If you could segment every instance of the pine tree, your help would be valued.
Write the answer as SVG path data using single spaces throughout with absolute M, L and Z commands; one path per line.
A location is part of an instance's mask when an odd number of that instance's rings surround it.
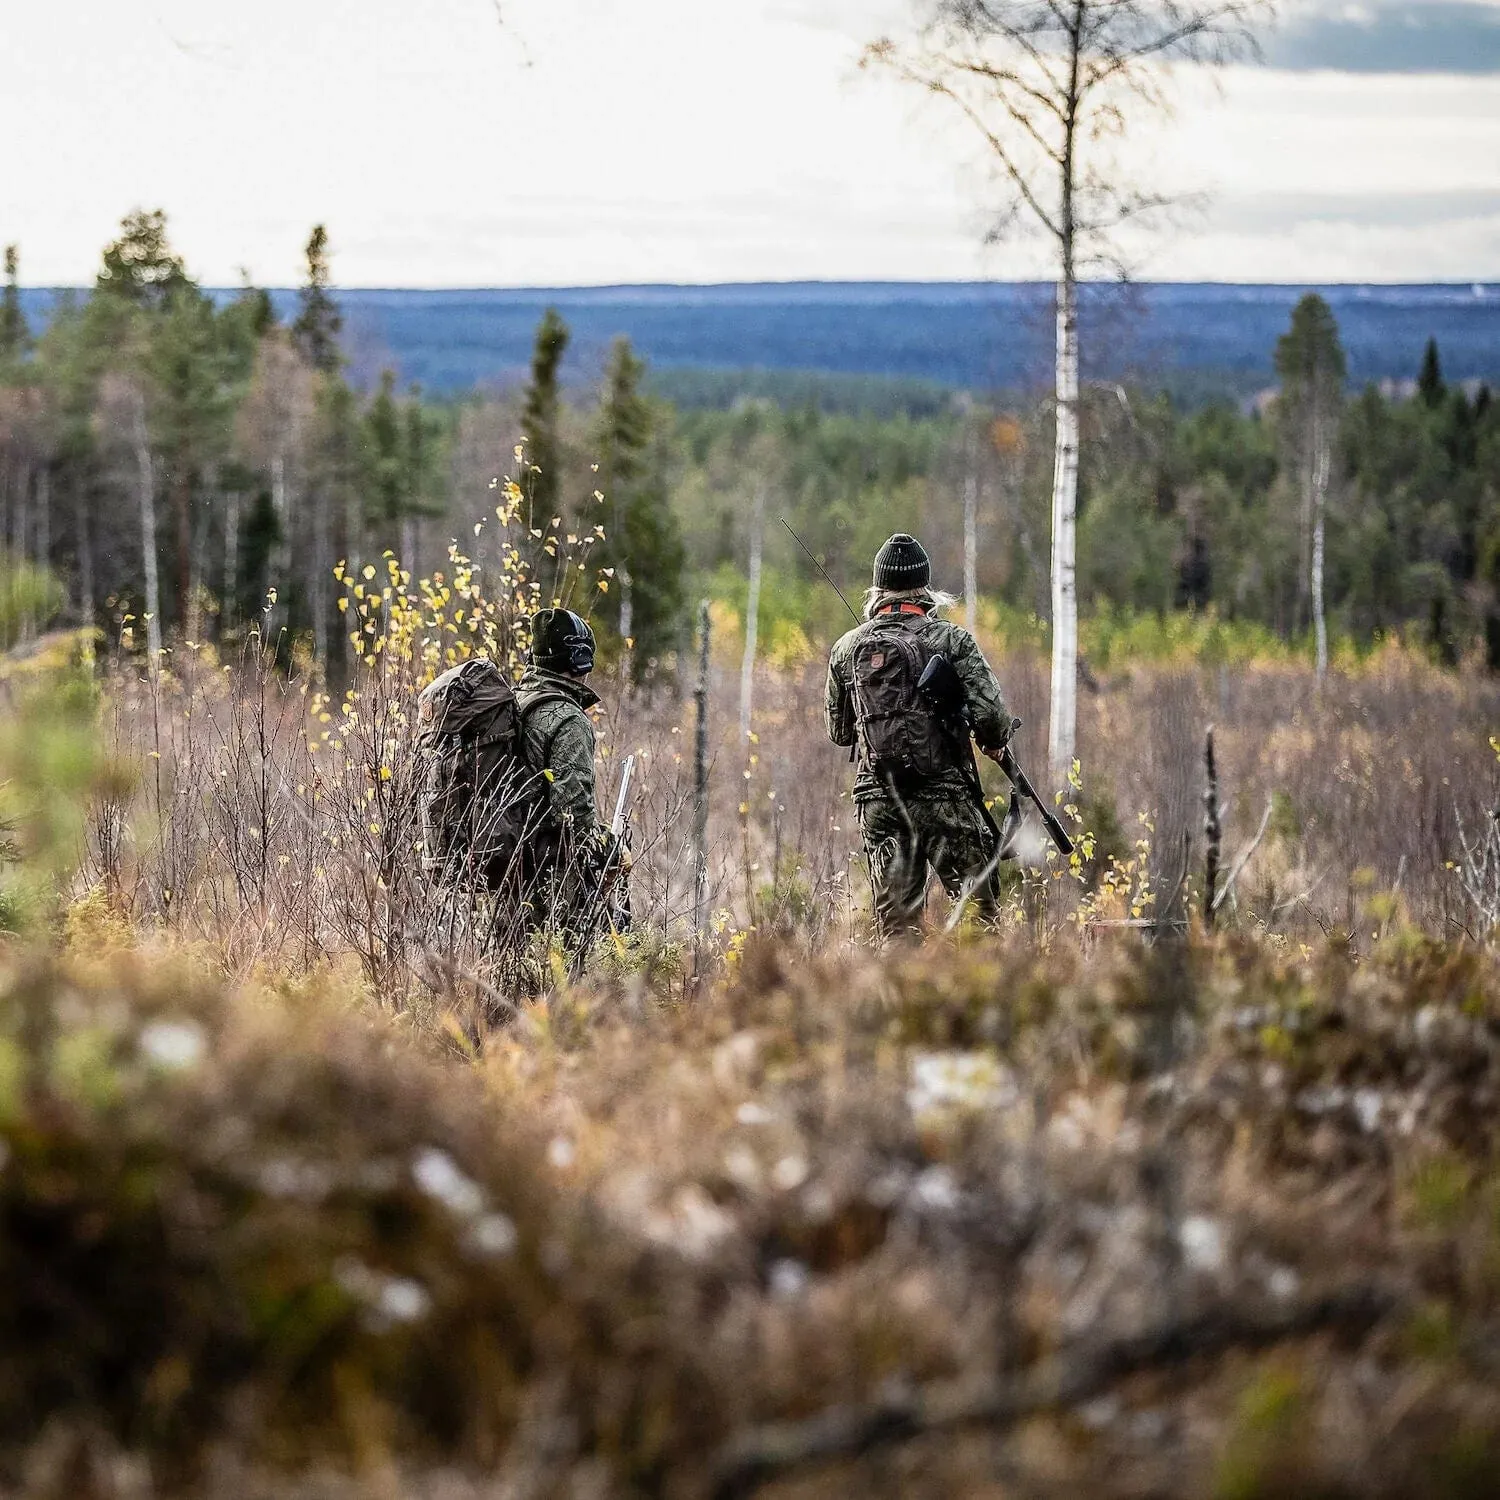
M 1446 399 L 1447 390 L 1442 373 L 1438 346 L 1435 338 L 1430 338 L 1426 347 L 1418 382 L 1418 396 L 1429 409 L 1438 409 Z
M 30 346 L 30 332 L 20 304 L 19 285 L 19 248 L 13 244 L 5 247 L 4 254 L 5 287 L 0 297 L 0 361 L 20 359 Z
M 292 328 L 298 347 L 308 365 L 325 374 L 335 373 L 343 362 L 338 342 L 343 320 L 330 291 L 330 271 L 327 234 L 324 225 L 315 226 L 305 248 L 307 279 L 299 294 L 300 311 Z
M 1325 509 L 1346 376 L 1346 362 L 1334 313 L 1322 297 L 1310 293 L 1295 306 L 1288 333 L 1279 340 L 1274 358 L 1282 382 L 1278 413 L 1283 439 L 1298 478 L 1302 504 L 1302 532 L 1304 541 L 1302 577 L 1307 579 L 1316 640 L 1317 666 L 1320 679 L 1327 673 L 1328 653 L 1324 583 L 1325 561 Z
M 522 487 L 531 500 L 532 515 L 541 517 L 541 525 L 559 510 L 561 445 L 559 429 L 559 368 L 570 339 L 569 329 L 556 310 L 548 307 L 538 327 L 533 354 L 531 378 L 523 412 L 523 435 L 526 441 L 527 472 L 521 478 Z

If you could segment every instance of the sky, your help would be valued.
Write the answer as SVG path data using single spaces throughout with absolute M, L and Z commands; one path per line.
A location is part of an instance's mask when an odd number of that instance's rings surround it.
M 134 207 L 163 208 L 191 273 L 207 284 L 295 285 L 310 225 L 329 226 L 337 282 L 350 286 L 526 286 L 779 280 L 954 280 L 1032 278 L 1048 270 L 1039 244 L 989 239 L 998 193 L 977 137 L 942 103 L 856 67 L 862 44 L 911 17 L 910 0 L 189 0 L 0 0 L 0 241 L 20 244 L 24 281 L 36 285 L 86 284 L 122 216 Z M 1207 78 L 1187 68 L 1174 80 L 1174 114 L 1130 135 L 1124 164 L 1154 188 L 1191 199 L 1170 225 L 1126 244 L 1133 274 L 1150 280 L 1306 281 L 1500 281 L 1500 0 L 1285 0 L 1258 62 Z

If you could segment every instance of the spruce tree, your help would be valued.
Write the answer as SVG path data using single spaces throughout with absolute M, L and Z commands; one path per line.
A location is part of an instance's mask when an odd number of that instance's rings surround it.
M 192 285 L 186 273 L 182 259 L 173 252 L 168 241 L 165 212 L 159 210 L 148 212 L 136 210 L 122 220 L 120 237 L 106 247 L 96 285 L 100 292 L 115 295 L 133 304 L 159 308 L 173 292 Z
M 387 368 L 382 374 L 379 388 L 364 417 L 361 434 L 361 470 L 366 499 L 366 522 L 376 527 L 378 543 L 387 547 L 397 542 L 396 532 L 404 513 L 409 470 L 401 413 L 394 392 L 395 373 Z
M 1447 392 L 1442 373 L 1438 346 L 1435 338 L 1430 338 L 1426 347 L 1418 381 L 1418 396 L 1429 409 L 1436 409 L 1444 403 Z
M 561 445 L 559 429 L 559 368 L 571 334 L 555 308 L 548 308 L 537 329 L 530 380 L 523 412 L 523 435 L 526 441 L 527 472 L 519 476 L 522 488 L 531 500 L 531 514 L 541 518 L 538 524 L 544 524 L 559 510 Z
M 30 343 L 30 332 L 20 304 L 19 287 L 19 248 L 13 244 L 5 247 L 4 256 L 5 285 L 0 298 L 0 361 L 20 359 L 26 352 Z
M 293 327 L 294 338 L 305 360 L 315 369 L 325 374 L 335 373 L 343 362 L 338 342 L 342 326 L 341 315 L 330 291 L 330 269 L 326 228 L 322 224 L 315 226 L 305 248 L 307 279 L 299 294 L 300 311 Z
M 670 507 L 653 408 L 640 389 L 645 367 L 623 336 L 614 343 L 598 419 L 599 487 L 605 498 L 605 542 L 597 555 L 603 567 L 613 567 L 614 576 L 599 612 L 612 626 L 635 641 L 631 667 L 638 678 L 677 642 L 684 601 L 683 583 L 684 549 L 676 519 Z

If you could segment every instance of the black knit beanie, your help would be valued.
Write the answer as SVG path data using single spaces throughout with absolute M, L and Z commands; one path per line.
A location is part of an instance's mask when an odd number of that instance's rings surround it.
M 931 571 L 929 558 L 922 546 L 911 535 L 895 533 L 879 550 L 874 560 L 873 583 L 876 588 L 893 592 L 900 592 L 925 588 L 930 584 Z

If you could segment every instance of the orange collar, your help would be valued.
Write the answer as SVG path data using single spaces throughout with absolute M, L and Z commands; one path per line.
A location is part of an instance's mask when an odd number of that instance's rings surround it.
M 882 606 L 876 611 L 877 615 L 899 614 L 908 615 L 926 615 L 927 611 L 922 605 L 909 601 L 899 601 Z

